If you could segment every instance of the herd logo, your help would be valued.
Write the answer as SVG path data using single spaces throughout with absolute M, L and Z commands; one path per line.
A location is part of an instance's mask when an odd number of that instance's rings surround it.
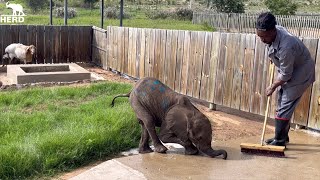
M 0 18 L 0 22 L 3 23 L 20 23 L 24 22 L 24 16 L 26 16 L 23 11 L 23 7 L 19 4 L 15 4 L 7 2 L 6 4 L 6 8 L 9 9 L 9 8 L 12 9 L 12 15 L 1 15 Z

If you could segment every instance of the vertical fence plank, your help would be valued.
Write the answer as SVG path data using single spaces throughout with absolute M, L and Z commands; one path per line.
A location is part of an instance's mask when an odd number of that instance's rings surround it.
M 246 37 L 245 50 L 244 54 L 243 73 L 242 85 L 241 96 L 241 101 L 240 110 L 247 112 L 251 111 L 250 110 L 251 97 L 252 87 L 251 89 L 252 81 L 252 72 L 254 65 L 255 48 L 256 44 L 256 38 L 254 34 L 248 34 Z
M 236 34 L 232 33 L 227 35 L 226 54 L 226 58 L 224 72 L 224 78 L 223 76 L 224 81 L 223 92 L 224 92 L 223 97 L 223 105 L 227 107 L 229 107 L 231 106 L 232 96 L 232 90 L 233 82 L 234 76 L 233 78 L 234 68 L 234 64 L 236 51 L 236 48 L 240 48 L 235 45 L 239 42 L 240 38 L 241 37 Z
M 159 69 L 160 67 L 159 71 L 160 73 L 159 72 L 159 77 L 160 81 L 164 82 L 165 80 L 165 68 L 167 49 L 166 45 L 167 37 L 167 30 L 159 30 L 161 35 L 159 36 L 161 37 L 160 42 L 160 62 Z M 155 34 L 155 39 L 157 38 L 157 34 Z
M 36 51 L 34 55 L 33 54 L 33 58 L 32 63 L 36 63 L 37 57 L 37 49 L 38 47 L 36 46 L 37 44 L 36 45 L 37 41 L 37 30 L 35 25 L 28 25 L 28 36 L 27 40 L 29 45 L 34 45 L 36 47 Z
M 83 39 L 84 37 L 83 46 L 84 49 L 83 54 L 83 58 L 82 62 L 90 62 L 92 57 L 91 58 L 92 50 L 92 45 L 91 47 L 92 41 L 92 34 L 93 32 L 92 27 L 88 26 L 84 26 L 84 30 Z M 104 38 L 104 37 L 101 38 L 103 39 L 99 40 L 103 42 L 100 44 L 103 44 L 105 39 Z
M 205 32 L 204 50 L 203 56 L 202 71 L 201 78 L 200 95 L 199 99 L 203 99 L 208 101 L 209 93 L 210 93 L 209 88 L 210 78 L 210 69 L 212 65 L 210 63 L 211 59 L 212 43 L 212 38 L 213 34 L 208 32 L 206 34 Z
M 184 45 L 183 50 L 184 48 L 183 55 L 182 69 L 181 78 L 181 88 L 180 93 L 185 94 L 187 94 L 188 76 L 189 75 L 188 73 L 190 58 L 190 52 L 191 36 L 191 32 L 189 31 L 185 31 L 184 36 Z
M 215 33 L 212 33 L 212 45 L 210 63 L 209 81 L 208 86 L 208 102 L 215 102 L 214 96 L 215 94 L 215 87 L 216 83 L 215 82 L 217 69 L 217 65 L 219 58 L 220 40 L 220 36 L 221 34 L 217 32 L 213 32 Z
M 18 31 L 19 35 L 18 34 L 19 40 L 15 43 L 21 43 L 25 45 L 30 45 L 28 41 L 28 35 L 30 35 L 32 34 L 28 32 L 28 26 L 26 25 L 18 25 L 20 26 L 16 26 L 18 27 Z
M 69 30 L 68 43 L 69 60 L 69 62 L 75 62 L 76 60 L 76 45 L 78 41 L 76 31 L 76 27 L 72 26 L 69 26 L 68 29 Z
M 60 44 L 60 26 L 54 26 L 53 28 L 53 32 L 52 37 L 53 35 L 52 50 L 52 57 L 53 61 L 51 62 L 56 63 L 60 63 L 59 54 L 61 45 Z M 81 47 L 79 50 L 78 48 L 78 51 L 82 51 L 83 50 Z M 81 44 L 81 43 L 82 42 L 78 43 Z M 79 48 L 79 46 L 77 47 Z
M 312 87 L 310 86 L 305 92 L 302 97 L 294 112 L 294 115 L 293 122 L 300 125 L 307 126 L 307 122 L 309 114 L 310 100 L 311 93 Z M 303 42 L 309 50 L 312 58 L 315 59 L 317 54 L 318 39 L 303 39 Z
M 145 29 L 140 29 L 141 38 L 140 43 L 140 52 L 139 67 L 139 76 L 140 78 L 144 77 L 145 71 L 145 58 L 144 60 L 145 54 L 145 50 L 146 52 L 145 46 L 146 42 L 145 44 Z
M 53 36 L 52 37 L 53 33 L 53 26 L 46 26 L 45 29 L 45 45 L 44 43 L 45 49 L 45 63 L 52 63 L 52 56 Z
M 193 97 L 198 98 L 200 98 L 201 80 L 202 74 L 203 60 L 204 48 L 206 32 L 198 32 L 198 37 L 196 43 L 196 52 L 194 60 L 195 65 L 194 74 L 194 84 L 193 93 Z
M 169 77 L 170 67 L 172 59 L 171 58 L 172 42 L 171 43 L 172 39 L 172 30 L 167 30 L 166 37 L 166 43 L 165 41 L 166 50 L 164 66 L 164 83 L 169 86 L 172 90 L 172 86 L 170 85 L 169 84 Z
M 239 35 L 239 40 L 240 41 L 236 42 L 235 51 L 233 75 L 232 92 L 231 104 L 231 108 L 238 109 L 240 109 L 241 95 L 242 82 L 243 74 L 245 52 L 246 38 L 246 34 L 237 34 L 238 37 Z
M 138 28 L 136 30 L 136 47 L 135 62 L 135 76 L 139 78 L 140 78 L 139 74 L 140 70 L 140 63 L 141 47 L 141 30 L 142 29 Z
M 320 129 L 320 85 L 318 80 L 320 79 L 320 44 L 318 39 L 317 54 L 316 59 L 315 59 L 317 63 L 316 64 L 315 70 L 316 76 L 316 81 L 313 83 L 311 100 L 310 107 L 309 115 L 308 120 L 308 127 L 310 127 L 314 129 Z
M 69 37 L 68 27 L 66 26 L 61 26 L 61 47 L 60 60 L 61 62 L 65 62 L 65 63 L 69 62 L 68 55 L 68 46 L 69 42 L 68 35 Z M 95 41 L 94 45 L 98 46 L 97 41 Z M 99 51 L 99 50 L 95 48 L 95 50 Z M 101 62 L 100 62 L 96 64 L 101 64 Z M 98 33 L 97 31 L 96 34 Z
M 151 30 L 152 29 L 145 29 L 145 55 L 144 60 L 145 58 L 145 63 L 144 68 L 145 66 L 145 72 L 144 76 L 149 77 L 150 75 L 150 46 L 151 40 L 150 42 L 151 36 L 150 38 Z M 155 48 L 157 49 L 158 46 L 157 45 L 156 46 L 157 42 L 155 42 Z M 159 35 L 158 38 L 160 38 Z M 160 51 L 155 51 L 158 52 Z M 158 59 L 157 57 L 156 59 Z
M 149 75 L 152 77 L 154 77 L 155 65 L 158 61 L 155 56 L 155 43 L 154 43 L 156 39 L 156 31 L 155 29 L 151 29 L 150 34 L 150 38 L 149 55 Z
M 175 85 L 174 83 L 175 91 L 177 92 L 181 92 L 181 78 L 183 62 L 184 48 L 183 50 L 184 42 L 184 31 L 178 31 L 177 48 L 177 57 L 175 73 Z
M 194 84 L 195 78 L 195 73 L 196 49 L 196 43 L 195 43 L 198 37 L 198 32 L 191 32 L 191 36 L 190 51 L 189 62 L 188 71 L 187 88 L 187 95 L 192 97 L 193 95 Z
M 36 56 L 36 60 L 38 64 L 41 64 L 45 62 L 44 59 L 45 61 L 45 49 L 44 45 L 45 41 L 45 28 L 43 26 L 37 25 L 36 28 L 37 33 L 36 38 L 37 39 L 36 46 L 37 47 L 36 54 L 37 54 Z
M 170 54 L 168 70 L 167 69 L 168 74 L 167 85 L 170 87 L 175 90 L 174 84 L 175 86 L 175 81 L 176 75 L 175 75 L 177 59 L 177 50 L 178 36 L 178 32 L 180 31 L 172 31 L 171 38 L 171 52 Z
M 264 58 L 266 46 L 259 40 L 257 40 L 256 43 L 255 59 L 253 71 L 252 88 L 252 93 L 250 106 L 250 112 L 254 113 L 255 114 L 260 114 L 260 106 L 262 97 L 261 92 L 261 91 L 265 91 L 261 89 L 261 84 L 266 82 L 261 82 L 262 80 L 262 74 L 264 66 Z
M 227 34 L 222 32 L 220 41 L 219 58 L 217 64 L 217 69 L 215 83 L 215 89 L 214 93 L 215 93 L 214 99 L 214 103 L 218 105 L 223 105 L 223 93 L 224 81 L 225 65 L 226 60 L 227 42 Z
M 163 67 L 164 63 L 163 60 L 164 60 L 161 56 L 161 30 L 157 29 L 153 31 L 155 32 L 154 50 L 154 77 L 158 79 L 163 79 Z M 151 41 L 150 43 L 152 43 Z
M 124 50 L 124 66 L 126 66 L 122 69 L 124 69 L 124 72 L 128 73 L 128 63 L 129 49 L 128 50 L 129 46 L 129 28 L 125 27 L 124 29 L 125 33 L 124 31 L 125 35 L 124 42 L 125 45 Z

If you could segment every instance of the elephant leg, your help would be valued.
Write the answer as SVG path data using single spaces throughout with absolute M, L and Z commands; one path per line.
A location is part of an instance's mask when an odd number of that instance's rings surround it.
M 190 155 L 194 155 L 199 153 L 198 149 L 194 146 L 190 140 L 188 139 L 184 141 L 183 141 L 172 132 L 168 130 L 164 129 L 161 129 L 160 134 L 161 135 L 159 135 L 162 142 L 167 143 L 176 143 L 182 145 L 185 149 L 185 154 Z
M 139 120 L 141 123 L 140 122 L 142 130 L 141 135 L 141 137 L 139 147 L 139 153 L 149 153 L 154 151 L 150 148 L 149 143 L 149 136 L 148 132 L 143 123 L 141 120 Z
M 134 110 L 138 119 L 143 123 L 145 128 L 149 134 L 149 137 L 150 135 L 152 141 L 155 148 L 155 150 L 153 151 L 160 153 L 164 153 L 168 150 L 167 149 L 161 142 L 156 133 L 155 127 L 155 123 L 153 118 L 145 108 L 143 105 L 141 105 L 138 99 L 130 96 L 131 106 Z

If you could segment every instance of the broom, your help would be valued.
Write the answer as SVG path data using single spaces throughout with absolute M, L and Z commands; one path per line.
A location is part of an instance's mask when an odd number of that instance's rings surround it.
M 264 120 L 263 129 L 261 137 L 261 142 L 260 144 L 242 143 L 240 144 L 241 150 L 241 152 L 253 154 L 267 155 L 272 156 L 283 156 L 285 155 L 284 152 L 285 147 L 283 146 L 265 145 L 264 140 L 266 126 L 267 122 L 267 118 L 269 111 L 270 96 L 268 96 L 267 101 L 267 105 L 266 107 Z M 274 64 L 271 64 L 271 68 L 270 80 L 270 86 L 272 83 L 274 71 Z

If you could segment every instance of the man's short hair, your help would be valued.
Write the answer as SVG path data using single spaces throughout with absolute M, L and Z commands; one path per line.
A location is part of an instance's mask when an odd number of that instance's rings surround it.
M 256 24 L 256 29 L 262 31 L 267 31 L 275 28 L 276 24 L 277 24 L 275 16 L 271 13 L 269 12 L 265 12 L 263 13 L 262 13 L 258 16 Z

